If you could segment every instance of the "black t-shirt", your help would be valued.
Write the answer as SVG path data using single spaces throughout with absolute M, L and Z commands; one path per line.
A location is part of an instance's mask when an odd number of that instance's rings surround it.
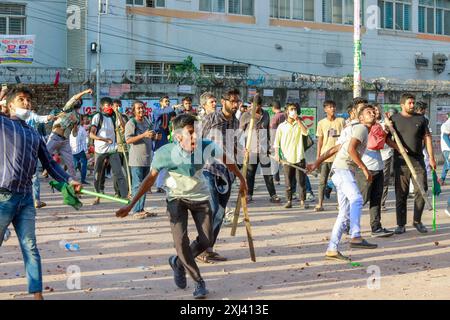
M 430 134 L 428 123 L 428 121 L 423 115 L 415 114 L 410 117 L 405 117 L 398 113 L 393 115 L 391 119 L 393 123 L 395 129 L 405 149 L 407 150 L 408 156 L 412 157 L 418 160 L 423 159 L 423 148 L 424 146 L 423 141 L 425 136 Z M 401 157 L 399 153 L 395 150 L 395 156 Z

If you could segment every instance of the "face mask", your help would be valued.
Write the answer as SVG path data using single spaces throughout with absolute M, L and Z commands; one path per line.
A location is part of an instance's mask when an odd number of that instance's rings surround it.
M 298 113 L 294 110 L 289 111 L 289 114 L 288 114 L 290 118 L 295 118 L 297 114 Z
M 26 121 L 30 116 L 31 112 L 30 110 L 17 107 L 15 109 L 16 117 L 24 121 Z
M 103 112 L 108 115 L 111 116 L 113 113 L 113 108 L 111 107 L 105 107 L 107 108 L 103 108 Z

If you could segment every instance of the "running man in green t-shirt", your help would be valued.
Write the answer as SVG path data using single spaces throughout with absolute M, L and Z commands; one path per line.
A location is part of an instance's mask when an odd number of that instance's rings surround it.
M 196 283 L 195 290 L 193 294 L 195 299 L 207 297 L 208 292 L 194 258 L 211 245 L 213 240 L 212 223 L 212 212 L 209 200 L 211 196 L 205 179 L 202 173 L 204 164 L 215 159 L 223 162 L 240 180 L 240 191 L 247 195 L 247 187 L 246 182 L 235 163 L 223 153 L 222 149 L 210 140 L 198 139 L 194 129 L 196 117 L 187 114 L 183 114 L 176 117 L 173 121 L 173 132 L 174 142 L 163 146 L 155 152 L 150 172 L 143 182 L 139 190 L 129 205 L 116 212 L 117 217 L 126 217 L 138 201 L 154 184 L 161 170 L 166 169 L 168 173 L 166 184 L 169 190 L 167 197 L 167 209 L 177 255 L 169 258 L 169 263 L 173 270 L 175 283 L 181 289 L 186 288 L 186 269 Z M 198 233 L 197 238 L 190 246 L 187 229 L 188 211 L 191 211 Z

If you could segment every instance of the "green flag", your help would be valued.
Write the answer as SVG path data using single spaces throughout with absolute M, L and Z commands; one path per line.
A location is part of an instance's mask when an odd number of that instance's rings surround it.
M 49 183 L 52 188 L 57 190 L 61 192 L 63 197 L 63 203 L 67 205 L 72 206 L 75 210 L 79 210 L 82 206 L 83 205 L 76 195 L 74 188 L 70 185 L 64 182 L 49 181 L 51 182 Z

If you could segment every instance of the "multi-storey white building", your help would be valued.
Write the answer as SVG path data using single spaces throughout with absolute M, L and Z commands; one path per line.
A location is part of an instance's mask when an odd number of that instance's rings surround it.
M 128 97 L 157 96 L 165 91 L 175 96 L 179 91 L 197 93 L 201 90 L 233 85 L 243 88 L 246 97 L 248 88 L 259 87 L 274 90 L 271 99 L 285 100 L 290 97 L 301 100 L 302 106 L 318 106 L 324 97 L 337 99 L 342 109 L 351 96 L 351 75 L 353 71 L 353 0 L 102 0 L 104 13 L 101 17 L 101 80 L 104 94 L 108 93 L 108 87 L 121 83 L 130 84 L 130 92 L 122 94 Z M 450 54 L 450 0 L 363 0 L 362 75 L 367 82 L 364 93 L 373 99 L 373 92 L 386 103 L 398 103 L 399 91 L 408 90 L 418 92 L 420 97 L 430 103 L 432 123 L 438 106 L 450 106 L 450 62 L 445 60 Z M 35 68 L 54 67 L 62 69 L 62 79 L 76 83 L 95 83 L 96 53 L 92 44 L 97 42 L 98 0 L 39 1 L 19 1 L 0 1 L 0 33 L 15 33 L 36 34 Z M 192 56 L 192 63 L 175 68 Z M 289 90 L 300 92 L 293 95 Z

